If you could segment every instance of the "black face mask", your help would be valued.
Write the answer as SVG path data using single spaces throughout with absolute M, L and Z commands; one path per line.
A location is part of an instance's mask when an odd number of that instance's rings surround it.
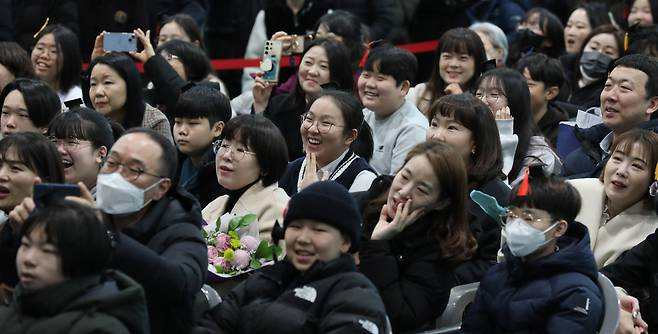
M 541 48 L 541 46 L 544 41 L 544 36 L 539 35 L 529 29 L 521 29 L 512 35 L 511 40 L 511 44 L 510 49 L 514 48 L 519 51 L 525 53 L 531 51 L 535 51 Z

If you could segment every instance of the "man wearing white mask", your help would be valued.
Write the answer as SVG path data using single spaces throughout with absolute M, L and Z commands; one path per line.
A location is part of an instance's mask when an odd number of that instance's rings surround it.
M 589 236 L 586 227 L 574 220 L 580 209 L 580 196 L 574 187 L 563 181 L 544 176 L 541 166 L 533 166 L 523 180 L 512 190 L 509 211 L 503 219 L 506 242 L 503 246 L 506 261 L 493 266 L 481 281 L 474 301 L 466 313 L 462 327 L 464 333 L 597 333 L 603 314 L 602 296 L 597 284 L 597 267 L 590 249 Z
M 177 168 L 177 155 L 175 147 L 161 135 L 150 129 L 139 128 L 128 131 L 116 141 L 101 168 L 97 181 L 96 206 L 107 215 L 114 229 L 115 251 L 110 266 L 127 274 L 141 284 L 145 290 L 152 333 L 179 333 L 188 332 L 192 321 L 191 313 L 194 297 L 206 280 L 207 252 L 205 241 L 201 235 L 202 218 L 198 204 L 189 194 L 177 191 L 176 185 L 172 180 Z

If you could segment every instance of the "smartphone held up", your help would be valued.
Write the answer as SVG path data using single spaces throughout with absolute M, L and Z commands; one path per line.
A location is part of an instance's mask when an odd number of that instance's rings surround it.
M 126 52 L 137 51 L 137 38 L 134 33 L 122 32 L 105 32 L 103 35 L 103 49 L 107 51 Z

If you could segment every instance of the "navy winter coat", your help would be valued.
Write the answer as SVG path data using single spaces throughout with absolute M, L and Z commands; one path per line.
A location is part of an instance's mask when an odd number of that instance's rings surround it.
M 507 261 L 494 266 L 487 274 L 481 282 L 474 301 L 466 313 L 462 327 L 463 333 L 594 333 L 599 329 L 603 314 L 602 294 L 596 282 L 598 273 L 595 261 L 590 248 L 589 236 L 585 226 L 576 222 L 570 223 L 567 233 L 558 240 L 559 250 L 553 254 L 533 261 L 523 262 L 518 258 L 511 255 L 506 245 L 503 250 Z

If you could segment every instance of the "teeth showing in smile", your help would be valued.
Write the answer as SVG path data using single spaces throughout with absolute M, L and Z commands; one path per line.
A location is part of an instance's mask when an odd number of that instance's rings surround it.
M 321 143 L 320 140 L 313 138 L 309 138 L 308 141 L 311 144 L 315 145 L 319 145 Z
M 62 164 L 64 168 L 67 168 L 72 166 L 74 164 L 70 161 L 66 160 L 62 160 Z

